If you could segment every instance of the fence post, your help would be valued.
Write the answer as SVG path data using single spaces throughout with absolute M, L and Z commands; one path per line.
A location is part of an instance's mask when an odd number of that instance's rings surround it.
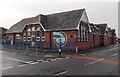
M 44 41 L 42 41 L 42 50 L 44 53 Z
M 35 46 L 36 54 L 40 54 L 38 52 L 38 45 L 36 40 L 35 42 Z
M 27 48 L 27 53 L 29 50 L 29 42 L 28 41 L 26 42 Z
M 50 51 L 52 54 L 53 44 L 52 46 L 52 41 L 50 41 Z
M 19 41 L 19 50 L 22 50 L 22 41 Z
M 30 41 L 29 43 L 30 53 L 32 49 L 32 41 Z

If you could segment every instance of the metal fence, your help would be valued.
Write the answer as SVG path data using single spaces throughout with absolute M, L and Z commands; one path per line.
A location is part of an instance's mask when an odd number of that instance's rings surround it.
M 11 40 L 13 41 L 9 40 L 3 40 L 2 43 L 2 47 L 5 48 L 13 49 L 20 50 L 31 51 L 46 52 L 58 52 L 58 48 L 60 48 L 53 42 L 49 42 L 41 41 L 43 42 L 37 41 L 15 41 Z M 76 50 L 75 49 L 75 42 L 69 42 L 69 41 L 65 44 L 66 45 L 62 47 L 62 51 L 64 52 L 68 52 Z

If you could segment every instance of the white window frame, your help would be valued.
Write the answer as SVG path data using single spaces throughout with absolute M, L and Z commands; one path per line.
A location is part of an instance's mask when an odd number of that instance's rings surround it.
M 82 37 L 81 41 L 83 41 L 83 26 L 81 24 L 81 30 L 80 35 L 81 33 L 81 39 Z
M 29 28 L 26 30 L 29 32 L 32 30 Z
M 41 39 L 43 41 L 45 41 L 45 37 L 43 35 Z
M 24 36 L 23 39 L 23 41 L 26 41 L 26 36 Z
M 87 38 L 87 42 L 88 40 L 88 30 L 86 36 Z
M 80 28 L 78 31 L 78 41 L 80 41 L 80 35 L 81 37 Z
M 32 27 L 32 31 L 36 31 L 36 28 L 35 30 L 36 27 Z
M 40 37 L 36 37 L 36 41 L 40 41 Z
M 27 38 L 27 41 L 31 41 L 31 37 L 29 35 Z M 29 37 L 30 40 L 28 40 Z
M 83 36 L 84 36 L 83 40 L 84 39 L 85 42 L 86 40 L 86 29 L 85 31 L 86 27 L 83 27 L 84 31 Z
M 40 31 L 40 28 L 35 29 L 38 31 Z

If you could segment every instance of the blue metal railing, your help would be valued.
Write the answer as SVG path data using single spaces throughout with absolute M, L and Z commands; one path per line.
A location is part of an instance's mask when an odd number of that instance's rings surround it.
M 41 41 L 43 42 L 39 41 L 16 41 L 6 40 L 2 40 L 2 47 L 4 48 L 8 48 L 20 50 L 34 51 L 47 52 L 52 52 L 50 53 L 54 52 L 58 52 L 58 48 L 60 47 L 56 47 L 58 46 L 53 42 L 49 42 Z M 62 51 L 65 52 L 63 51 L 68 51 L 69 52 L 75 50 L 75 42 L 72 42 L 68 41 L 65 46 L 62 47 Z

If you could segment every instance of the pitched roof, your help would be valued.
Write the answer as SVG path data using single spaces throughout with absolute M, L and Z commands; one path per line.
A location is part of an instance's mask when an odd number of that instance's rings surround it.
M 20 21 L 11 27 L 9 27 L 11 28 L 7 30 L 6 33 L 17 33 L 22 32 L 27 24 L 32 24 L 40 22 L 39 21 L 39 14 L 38 16 L 29 18 L 26 18 Z
M 92 23 L 88 23 L 92 26 L 91 27 L 92 32 L 96 32 L 96 30 L 100 30 L 98 26 L 97 26 Z
M 8 30 L 3 27 L 0 27 L 0 34 L 6 34 L 4 33 Z
M 93 23 L 89 23 L 91 31 L 94 32 L 95 30 Z
M 109 29 L 109 32 L 111 32 L 112 36 L 116 36 L 115 29 Z
M 52 14 L 46 15 L 41 15 L 41 14 L 35 17 L 29 18 L 24 19 L 14 25 L 8 30 L 7 29 L 6 33 L 13 33 L 22 32 L 24 29 L 26 24 L 35 23 L 39 23 L 40 21 L 42 25 L 45 29 L 46 30 L 58 30 L 62 29 L 60 30 L 69 29 L 76 29 L 78 25 L 80 19 L 83 13 L 83 11 L 86 9 L 78 9 L 80 10 L 75 10 L 64 12 Z
M 107 26 L 106 22 L 105 24 L 95 24 L 100 30 L 102 35 L 104 35 L 107 27 Z
M 63 29 L 76 29 L 78 25 L 80 19 L 83 13 L 83 11 L 86 9 L 80 9 L 78 10 L 74 10 L 60 13 L 53 14 L 47 15 L 44 16 L 44 22 L 45 23 L 41 22 L 45 28 L 46 30 L 50 30 Z

